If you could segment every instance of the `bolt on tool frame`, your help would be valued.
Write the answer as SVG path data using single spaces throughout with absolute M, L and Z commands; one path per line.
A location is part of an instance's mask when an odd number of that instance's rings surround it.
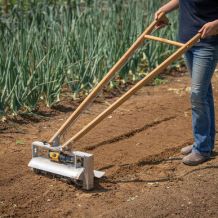
M 94 177 L 101 178 L 104 174 L 104 172 L 94 170 L 94 159 L 93 155 L 85 152 L 73 151 L 71 145 L 80 139 L 85 135 L 99 123 L 116 109 L 127 100 L 141 88 L 159 74 L 182 55 L 191 47 L 199 41 L 201 36 L 200 33 L 196 35 L 185 44 L 178 42 L 150 35 L 154 29 L 159 19 L 163 18 L 166 14 L 162 13 L 157 20 L 153 21 L 143 33 L 139 37 L 121 58 L 91 92 L 60 128 L 51 138 L 48 143 L 44 142 L 36 141 L 32 143 L 32 158 L 28 165 L 29 167 L 38 172 L 38 171 L 48 173 L 65 178 L 76 182 L 80 181 L 84 189 L 89 190 L 94 187 Z M 101 113 L 65 143 L 61 144 L 60 142 L 60 138 L 70 125 L 74 123 L 81 114 L 90 104 L 104 87 L 111 79 L 124 65 L 127 61 L 142 44 L 143 44 L 144 40 L 153 40 L 161 42 L 180 47 L 178 50 L 169 57 L 153 70 L 145 77 L 136 84 L 128 91 Z M 43 151 L 46 151 L 46 155 L 43 156 Z

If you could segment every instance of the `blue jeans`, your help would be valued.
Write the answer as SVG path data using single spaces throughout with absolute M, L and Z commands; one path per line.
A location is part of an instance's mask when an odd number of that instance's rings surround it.
M 185 61 L 190 73 L 191 79 L 191 94 L 192 116 L 192 126 L 194 138 L 195 141 L 193 145 L 193 152 L 196 152 L 208 157 L 210 156 L 213 149 L 214 149 L 216 129 L 215 131 L 215 116 L 213 94 L 211 80 L 217 64 L 218 60 L 218 46 L 193 46 L 185 55 Z

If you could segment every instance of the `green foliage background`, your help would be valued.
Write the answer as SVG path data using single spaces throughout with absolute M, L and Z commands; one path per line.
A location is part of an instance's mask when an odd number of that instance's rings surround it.
M 49 107 L 59 101 L 63 86 L 72 92 L 72 97 L 76 98 L 79 93 L 86 94 L 96 85 L 113 65 L 131 45 L 150 23 L 153 19 L 154 12 L 163 4 L 162 0 L 145 1 L 129 0 L 89 0 L 85 1 L 73 0 L 64 1 L 46 0 L 33 1 L 33 0 L 18 1 L 8 0 L 8 9 L 7 14 L 2 0 L 0 2 L 1 6 L 0 15 L 0 110 L 4 113 L 23 111 L 31 111 L 36 109 L 38 102 L 42 101 Z M 138 80 L 143 76 L 152 68 L 158 65 L 167 56 L 174 50 L 171 46 L 151 42 L 147 46 L 143 46 L 123 68 L 116 77 L 110 84 L 110 88 L 116 85 L 116 79 L 124 83 L 133 80 Z M 175 12 L 170 15 L 171 26 L 155 33 L 170 39 L 176 39 L 177 31 L 177 16 Z

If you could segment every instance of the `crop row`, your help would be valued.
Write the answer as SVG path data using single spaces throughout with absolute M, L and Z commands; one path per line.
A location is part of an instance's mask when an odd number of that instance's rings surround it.
M 153 19 L 153 14 L 163 1 L 159 0 L 148 1 L 126 0 L 112 0 L 104 1 L 92 0 L 85 3 L 77 1 L 70 1 L 54 4 L 50 4 L 46 1 L 29 1 L 29 4 L 14 3 L 7 15 L 2 10 L 0 18 L 0 109 L 3 113 L 34 110 L 39 102 L 43 102 L 49 107 L 59 101 L 63 87 L 71 91 L 74 98 L 80 93 L 86 94 L 92 89 L 144 30 Z M 138 80 L 143 76 L 152 68 L 156 66 L 173 51 L 172 46 L 164 45 L 150 41 L 146 46 L 142 46 L 134 56 L 129 61 L 118 74 L 114 81 L 118 78 L 124 83 L 130 80 Z M 171 14 L 171 25 L 163 30 L 154 32 L 156 35 L 160 35 L 170 39 L 176 39 L 177 19 L 175 14 Z M 116 84 L 112 81 L 110 85 Z

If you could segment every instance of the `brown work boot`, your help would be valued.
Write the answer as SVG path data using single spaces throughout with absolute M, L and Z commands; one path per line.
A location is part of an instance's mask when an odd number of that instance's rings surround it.
M 192 151 L 193 145 L 189 145 L 181 149 L 181 151 L 180 151 L 182 155 L 187 155 L 191 153 Z
M 182 161 L 185 164 L 191 166 L 195 166 L 200 164 L 210 159 L 208 158 L 210 157 L 207 157 L 195 152 L 193 152 L 183 158 Z

